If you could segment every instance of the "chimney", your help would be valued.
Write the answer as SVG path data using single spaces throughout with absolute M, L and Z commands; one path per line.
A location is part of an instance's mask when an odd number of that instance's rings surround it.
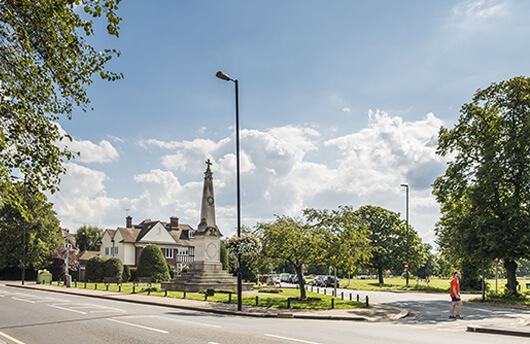
M 129 214 L 126 218 L 126 228 L 132 228 L 132 218 Z
M 171 216 L 173 217 L 170 217 L 170 230 L 177 230 L 178 228 L 179 222 L 179 218 L 175 216 Z

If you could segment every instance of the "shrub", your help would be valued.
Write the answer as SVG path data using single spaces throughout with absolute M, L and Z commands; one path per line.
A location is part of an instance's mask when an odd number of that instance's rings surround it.
M 174 268 L 168 263 L 167 262 L 168 271 L 170 275 L 170 277 L 172 280 L 175 276 L 176 272 Z
M 166 281 L 170 279 L 170 275 L 168 270 L 167 263 L 163 256 L 162 252 L 158 246 L 151 244 L 147 244 L 144 248 L 141 253 L 139 260 L 137 271 L 139 277 L 150 277 L 153 282 L 157 282 Z
M 103 263 L 104 277 L 117 278 L 115 279 L 122 280 L 123 268 L 123 264 L 119 258 L 117 257 L 113 257 L 106 259 Z
M 136 267 L 133 267 L 129 268 L 130 273 L 130 277 L 129 279 L 130 281 L 134 281 L 138 280 L 137 268 Z
M 103 281 L 103 278 L 107 276 L 105 276 L 104 266 L 103 264 L 106 259 L 106 258 L 99 256 L 94 256 L 88 260 L 86 268 L 86 280 L 97 282 Z
M 127 282 L 131 280 L 131 272 L 129 266 L 125 265 L 124 264 L 123 269 L 122 278 L 121 278 L 123 282 Z

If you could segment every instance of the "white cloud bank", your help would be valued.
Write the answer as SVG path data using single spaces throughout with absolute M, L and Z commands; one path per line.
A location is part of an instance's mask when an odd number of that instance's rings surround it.
M 284 126 L 265 131 L 241 130 L 241 180 L 243 225 L 252 226 L 257 222 L 271 220 L 274 214 L 297 216 L 304 207 L 331 208 L 349 204 L 357 207 L 366 204 L 378 205 L 394 211 L 404 212 L 404 193 L 399 183 L 408 182 L 411 186 L 411 223 L 427 241 L 432 241 L 433 226 L 438 217 L 438 209 L 430 193 L 434 178 L 443 173 L 444 163 L 435 153 L 438 131 L 443 121 L 428 113 L 421 121 L 405 122 L 400 118 L 381 111 L 369 111 L 369 126 L 358 132 L 339 137 L 325 137 L 318 131 L 310 127 Z M 171 216 L 179 216 L 182 221 L 195 227 L 198 222 L 205 159 L 212 159 L 217 203 L 217 223 L 226 236 L 235 232 L 235 158 L 233 137 L 227 137 L 216 142 L 208 139 L 166 142 L 154 140 L 140 142 L 147 150 L 151 145 L 168 151 L 160 157 L 160 166 L 135 176 L 129 183 L 141 183 L 143 191 L 131 199 L 107 194 L 105 184 L 111 182 L 104 173 L 72 163 L 67 164 L 68 173 L 63 179 L 60 194 L 51 197 L 63 225 L 74 230 L 81 224 L 93 224 L 108 228 L 124 224 L 124 208 L 139 222 L 145 218 L 167 220 Z M 178 176 L 181 172 L 196 176 L 192 182 L 181 183 Z M 93 146 L 81 140 L 83 148 L 93 153 Z

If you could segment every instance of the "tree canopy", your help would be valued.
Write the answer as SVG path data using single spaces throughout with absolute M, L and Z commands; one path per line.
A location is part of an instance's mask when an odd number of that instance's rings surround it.
M 277 216 L 274 222 L 257 224 L 256 233 L 260 236 L 263 247 L 262 250 L 263 255 L 273 260 L 277 263 L 288 261 L 293 265 L 299 277 L 303 276 L 303 265 L 320 262 L 324 252 L 322 237 L 319 231 L 306 223 L 302 219 L 292 218 L 288 216 Z M 306 295 L 303 283 L 303 278 L 299 278 L 300 294 L 300 298 L 306 298 Z
M 0 209 L 0 268 L 21 266 L 23 247 L 23 228 L 25 220 L 26 222 L 26 260 L 26 267 L 32 267 L 36 269 L 41 269 L 47 267 L 51 260 L 53 251 L 60 245 L 64 243 L 58 220 L 55 212 L 52 208 L 52 204 L 47 202 L 45 196 L 28 185 L 26 194 L 27 206 L 26 217 L 16 208 L 10 205 L 4 204 Z M 17 188 L 17 192 L 23 195 L 24 189 L 23 183 L 18 183 L 15 187 Z
M 507 289 L 516 293 L 516 260 L 530 256 L 530 154 L 530 79 L 525 77 L 516 77 L 509 80 L 491 84 L 488 88 L 476 92 L 471 102 L 462 106 L 460 119 L 453 129 L 440 128 L 437 154 L 452 157 L 444 175 L 435 180 L 433 192 L 441 206 L 442 217 L 437 226 L 438 242 L 443 249 L 456 256 L 482 260 L 503 259 L 508 278 Z
M 403 271 L 405 262 L 409 262 L 409 269 L 418 269 L 423 262 L 423 247 L 420 239 L 415 231 L 411 227 L 407 231 L 406 223 L 400 219 L 399 214 L 380 207 L 366 205 L 360 208 L 353 214 L 358 217 L 360 221 L 366 225 L 369 231 L 370 245 L 372 249 L 372 255 L 367 264 L 378 272 L 379 279 L 379 283 L 384 283 L 383 274 L 385 270 Z
M 57 191 L 59 176 L 64 170 L 62 162 L 74 156 L 67 148 L 60 148 L 59 141 L 69 138 L 61 133 L 55 122 L 62 114 L 70 118 L 74 109 L 79 108 L 85 111 L 89 108 L 90 101 L 87 94 L 87 87 L 93 82 L 94 74 L 110 82 L 123 76 L 107 70 L 105 65 L 114 57 L 119 56 L 119 50 L 94 48 L 87 39 L 95 33 L 94 20 L 104 15 L 108 34 L 118 37 L 120 18 L 116 14 L 120 0 L 40 0 L 2 0 L 0 6 L 0 200 L 21 208 L 22 195 L 17 193 L 10 176 L 20 171 L 30 183 L 40 190 Z
M 76 234 L 76 242 L 78 247 L 80 251 L 99 251 L 101 238 L 103 237 L 104 232 L 101 228 L 94 226 L 83 225 L 77 229 Z

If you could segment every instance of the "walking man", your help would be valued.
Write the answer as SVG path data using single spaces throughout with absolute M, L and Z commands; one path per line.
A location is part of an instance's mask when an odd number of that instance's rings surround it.
M 464 318 L 460 315 L 460 311 L 462 307 L 462 302 L 460 294 L 460 289 L 459 280 L 462 274 L 458 271 L 454 271 L 454 276 L 450 283 L 451 287 L 450 294 L 452 302 L 449 319 L 462 319 Z M 456 315 L 454 315 L 455 307 L 457 308 Z

